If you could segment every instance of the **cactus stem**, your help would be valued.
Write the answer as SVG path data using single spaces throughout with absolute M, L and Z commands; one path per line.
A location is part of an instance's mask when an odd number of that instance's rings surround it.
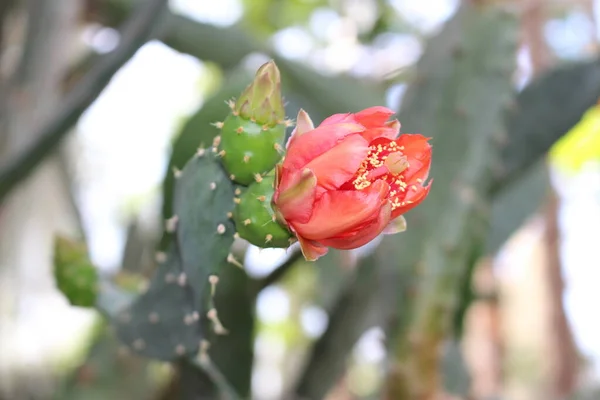
M 131 315 L 129 313 L 125 312 L 126 313 L 122 313 L 119 317 L 119 319 L 122 323 L 126 323 L 130 322 L 131 318 Z
M 211 286 L 211 298 L 214 297 L 214 296 L 216 292 L 216 287 L 219 281 L 219 277 L 215 275 L 210 275 L 208 279 Z
M 220 234 L 224 234 L 226 230 L 225 225 L 223 224 L 219 224 L 217 228 L 217 233 Z
M 258 183 L 262 182 L 263 178 L 260 174 L 255 174 L 254 177 L 256 182 Z
M 176 167 L 174 167 L 172 168 L 173 174 L 176 179 L 180 177 L 182 172 Z
M 265 243 L 267 243 L 271 242 L 271 241 L 273 238 L 274 237 L 270 234 L 267 234 L 265 238 Z
M 165 276 L 165 282 L 168 283 L 174 283 L 176 281 L 176 277 L 172 274 L 171 273 L 167 273 Z
M 242 264 L 234 257 L 232 253 L 229 253 L 227 257 L 227 262 L 228 262 L 242 269 L 244 268 Z
M 225 150 L 221 150 L 218 154 L 220 157 L 224 157 L 226 154 Z
M 251 224 L 251 220 L 250 219 L 246 219 L 243 221 L 244 225 L 248 226 L 247 225 Z
M 243 127 L 241 126 L 236 129 L 236 133 L 239 135 L 243 133 L 244 131 Z
M 235 204 L 239 204 L 241 203 L 241 199 L 236 197 L 234 197 L 234 202 Z
M 165 221 L 165 228 L 167 232 L 171 233 L 175 231 L 176 229 L 179 217 L 176 215 L 173 216 Z
M 239 239 L 240 237 L 239 233 L 237 232 L 235 232 L 233 236 L 235 240 L 236 239 Z
M 143 339 L 139 338 L 132 343 L 132 345 L 135 349 L 139 351 L 145 348 L 145 342 Z
M 184 316 L 184 324 L 189 326 L 190 324 L 191 326 L 194 322 L 194 318 L 192 314 L 188 314 Z
M 120 345 L 117 351 L 118 356 L 122 357 L 126 357 L 130 355 L 130 349 L 126 346 L 124 345 Z
M 150 323 L 154 324 L 158 323 L 159 319 L 159 315 L 155 312 L 151 312 L 153 313 L 150 313 L 148 318 L 150 322 Z
M 215 190 L 217 185 L 216 186 L 216 182 L 211 182 L 210 184 L 210 188 L 211 190 Z
M 177 279 L 177 283 L 181 286 L 185 286 L 187 282 L 187 277 L 185 273 L 181 273 L 178 277 Z
M 233 213 L 231 212 L 229 212 L 225 215 L 227 215 L 227 218 L 231 219 L 233 217 Z
M 262 202 L 266 201 L 266 196 L 264 195 L 260 195 L 262 196 L 258 196 L 257 199 L 258 200 L 261 202 Z
M 199 147 L 196 152 L 196 156 L 199 157 L 205 156 L 204 155 L 206 151 L 206 149 L 202 147 Z
M 234 181 L 235 179 L 235 175 L 233 174 L 230 175 L 230 180 Z
M 239 196 L 241 194 L 241 190 L 240 188 L 236 188 L 234 192 L 235 195 Z
M 167 257 L 166 253 L 162 252 L 156 252 L 155 257 L 155 261 L 158 263 L 163 263 L 167 261 Z
M 250 157 L 249 155 L 245 155 L 243 158 L 244 163 L 248 163 L 250 161 Z
M 175 347 L 175 353 L 180 356 L 183 356 L 185 353 L 185 347 L 182 345 L 180 344 Z
M 221 129 L 223 128 L 224 124 L 222 121 L 218 121 L 210 124 L 216 127 L 216 128 Z

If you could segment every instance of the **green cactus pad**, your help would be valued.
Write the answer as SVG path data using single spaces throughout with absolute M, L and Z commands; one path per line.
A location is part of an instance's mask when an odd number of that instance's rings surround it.
M 98 293 L 99 279 L 96 268 L 91 263 L 88 257 L 86 247 L 84 243 L 72 241 L 63 237 L 56 237 L 54 251 L 54 275 L 57 286 L 72 305 L 83 307 L 94 307 Z
M 240 237 L 244 238 L 254 245 L 265 248 L 270 247 L 287 248 L 290 244 L 290 240 L 294 237 L 287 229 L 276 221 L 274 212 L 271 206 L 271 200 L 273 195 L 274 175 L 269 174 L 262 178 L 261 182 L 256 182 L 250 185 L 241 196 L 234 212 L 234 221 Z
M 223 123 L 219 148 L 222 163 L 229 174 L 233 176 L 232 180 L 246 186 L 254 182 L 256 174 L 263 174 L 271 170 L 282 157 L 283 151 L 283 142 L 286 130 L 284 122 L 273 126 L 264 125 L 230 114 Z
M 195 354 L 198 350 L 201 337 L 200 329 L 201 317 L 198 311 L 194 308 L 192 288 L 183 270 L 181 259 L 176 244 L 172 244 L 163 262 L 159 263 L 159 267 L 146 292 L 137 298 L 131 306 L 121 311 L 112 321 L 116 329 L 117 334 L 121 341 L 130 349 L 144 356 L 167 361 L 189 354 Z
M 186 165 L 177 181 L 175 192 L 174 207 L 175 214 L 178 218 L 177 229 L 177 239 L 183 264 L 183 268 L 194 291 L 196 306 L 203 311 L 208 311 L 207 296 L 210 292 L 209 275 L 216 275 L 222 267 L 226 265 L 231 246 L 234 240 L 235 227 L 230 218 L 234 208 L 234 190 L 233 185 L 213 153 L 206 151 L 203 155 L 192 158 Z

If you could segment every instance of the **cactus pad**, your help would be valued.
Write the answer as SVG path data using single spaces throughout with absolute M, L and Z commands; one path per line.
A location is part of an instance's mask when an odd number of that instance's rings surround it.
M 259 247 L 277 247 L 284 248 L 289 247 L 293 235 L 283 226 L 277 222 L 273 209 L 271 207 L 271 200 L 273 195 L 274 175 L 270 173 L 260 179 L 260 182 L 255 182 L 249 186 L 239 198 L 239 202 L 234 212 L 234 221 L 240 237 Z
M 253 183 L 255 174 L 263 174 L 271 170 L 281 158 L 283 153 L 283 141 L 285 136 L 286 128 L 283 121 L 274 125 L 264 125 L 244 119 L 231 113 L 224 121 L 221 132 L 219 148 L 219 153 L 222 158 L 222 163 L 229 174 L 233 176 L 232 180 L 244 186 Z
M 93 307 L 95 303 L 98 294 L 99 280 L 98 274 L 96 269 L 89 260 L 85 244 L 77 242 L 59 236 L 55 238 L 54 257 L 54 274 L 57 286 L 72 305 L 83 307 Z

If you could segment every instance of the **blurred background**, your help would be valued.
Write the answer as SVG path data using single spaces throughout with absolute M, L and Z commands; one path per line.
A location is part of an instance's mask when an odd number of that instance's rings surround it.
M 133 355 L 123 349 L 96 310 L 71 306 L 57 288 L 53 274 L 53 242 L 57 233 L 83 238 L 98 271 L 126 285 L 141 285 L 153 274 L 155 250 L 170 212 L 173 168 L 181 168 L 200 144 L 209 145 L 218 131 L 210 124 L 223 119 L 228 111 L 225 101 L 241 92 L 261 64 L 274 57 L 281 71 L 287 115 L 291 118 L 304 107 L 316 123 L 335 112 L 352 112 L 380 104 L 398 110 L 403 132 L 432 136 L 434 189 L 422 209 L 407 213 L 408 231 L 348 252 L 332 252 L 315 264 L 301 261 L 295 248 L 260 250 L 240 242 L 234 247 L 248 274 L 233 292 L 230 307 L 243 300 L 251 306 L 252 323 L 243 325 L 233 312 L 222 311 L 224 325 L 251 339 L 251 359 L 237 359 L 234 346 L 219 350 L 231 354 L 216 362 L 243 398 L 254 399 L 450 399 L 600 399 L 600 253 L 600 120 L 599 1 L 590 0 L 219 0 L 64 0 L 60 1 L 4 0 L 0 1 L 0 399 L 154 399 L 201 398 L 181 396 L 186 373 L 175 366 Z M 250 286 L 259 288 L 245 300 L 238 297 Z M 400 381 L 413 388 L 406 393 L 396 387 Z

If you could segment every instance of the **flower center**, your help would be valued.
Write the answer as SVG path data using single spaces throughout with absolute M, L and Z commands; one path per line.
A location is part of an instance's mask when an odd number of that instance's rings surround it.
M 390 188 L 389 198 L 392 205 L 393 210 L 410 202 L 408 201 L 400 201 L 400 197 L 407 189 L 407 185 L 402 174 L 410 165 L 408 159 L 403 153 L 404 147 L 398 146 L 396 142 L 390 141 L 389 143 L 383 144 L 371 145 L 367 156 L 359 168 L 354 178 L 350 181 L 353 187 L 358 190 L 362 190 L 368 187 L 374 182 L 379 179 L 384 180 L 389 184 Z

